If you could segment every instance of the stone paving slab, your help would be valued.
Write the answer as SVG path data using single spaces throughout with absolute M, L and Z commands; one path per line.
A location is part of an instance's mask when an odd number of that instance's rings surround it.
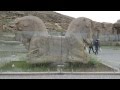
M 117 70 L 118 71 L 120 71 L 120 50 L 119 49 L 117 50 L 112 49 L 108 48 L 110 49 L 103 49 L 103 51 L 98 54 L 100 55 L 97 55 L 97 57 L 99 60 L 101 62 Z

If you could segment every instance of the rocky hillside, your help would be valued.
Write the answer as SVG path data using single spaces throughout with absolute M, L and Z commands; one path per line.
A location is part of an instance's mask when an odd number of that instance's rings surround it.
M 0 29 L 4 29 L 5 28 L 5 24 L 6 24 L 11 21 L 17 17 L 20 17 L 29 15 L 33 15 L 38 17 L 42 19 L 46 26 L 49 31 L 66 31 L 69 24 L 74 18 L 60 14 L 52 11 L 0 11 L 0 27 L 1 27 Z
M 0 11 L 0 31 L 10 31 L 8 27 L 7 28 L 7 24 L 15 19 L 15 18 L 29 15 L 33 15 L 38 17 L 42 19 L 46 26 L 49 32 L 54 32 L 52 33 L 56 34 L 56 32 L 66 32 L 67 29 L 70 23 L 74 18 L 72 17 L 67 16 L 51 11 Z M 119 29 L 120 25 L 119 23 L 117 24 L 110 23 L 106 22 L 102 22 L 92 21 L 91 19 L 92 26 L 93 27 L 91 27 L 95 35 L 97 36 L 98 33 L 101 33 L 99 34 L 101 42 L 104 44 L 109 43 L 109 44 L 114 41 L 120 41 L 120 37 L 119 35 L 120 33 L 116 33 L 119 31 L 120 31 Z M 113 31 L 113 27 L 115 27 L 116 30 Z
M 16 18 L 19 17 L 30 15 L 32 15 L 37 16 L 43 20 L 46 26 L 49 31 L 66 31 L 70 23 L 74 18 L 67 16 L 51 11 L 0 11 L 0 30 L 6 29 L 6 26 L 5 25 Z M 93 29 L 96 31 L 100 30 L 102 33 L 107 32 L 111 32 L 112 30 L 112 25 L 114 24 L 110 23 L 104 23 L 104 22 L 102 23 L 94 21 L 92 22 L 94 22 L 93 25 Z

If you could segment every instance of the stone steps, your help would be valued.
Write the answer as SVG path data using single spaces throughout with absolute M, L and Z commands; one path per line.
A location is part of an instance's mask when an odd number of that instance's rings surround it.
M 21 42 L 17 41 L 14 40 L 14 35 L 13 34 L 5 33 L 0 33 L 0 66 L 6 65 L 5 64 L 10 62 L 13 61 L 18 61 L 23 60 L 21 59 L 26 60 L 24 59 L 22 59 L 26 57 L 26 53 L 27 51 L 24 46 Z
M 0 32 L 0 40 L 8 41 L 12 41 L 16 39 L 15 38 L 14 39 L 15 35 L 11 33 L 4 33 Z

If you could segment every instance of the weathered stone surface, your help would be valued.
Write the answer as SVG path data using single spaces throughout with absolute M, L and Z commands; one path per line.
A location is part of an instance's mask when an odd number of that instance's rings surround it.
M 26 15 L 26 16 L 29 15 L 33 15 L 38 17 L 41 18 L 41 19 L 45 24 L 49 32 L 47 33 L 51 32 L 49 33 L 55 33 L 56 35 L 56 32 L 66 32 L 70 22 L 75 18 L 73 18 L 68 16 L 62 15 L 58 13 L 50 11 L 0 11 L 0 17 L 1 23 L 6 25 L 10 21 L 17 17 L 22 17 Z M 100 35 L 99 39 L 100 37 L 101 44 L 106 45 L 110 45 L 109 42 L 112 43 L 115 41 L 115 42 L 120 40 L 119 35 L 120 34 L 115 34 L 118 32 L 115 30 L 114 29 L 115 33 L 112 33 L 113 29 L 112 31 L 112 26 L 114 25 L 113 23 L 109 23 L 101 22 L 92 21 L 93 25 L 92 27 L 93 29 L 91 30 L 94 30 L 94 35 L 92 36 L 96 39 L 98 31 L 99 33 L 100 31 L 99 35 L 100 33 L 99 37 Z M 1 29 L 0 30 L 3 30 L 3 26 L 4 25 L 0 26 Z M 11 30 L 6 30 L 9 31 Z
M 103 43 L 108 41 L 110 42 L 114 40 L 115 39 L 115 35 L 113 33 L 113 24 L 109 23 L 102 23 L 93 21 L 87 18 L 82 17 L 80 18 L 75 19 L 71 22 L 65 35 L 66 36 L 53 36 L 49 35 L 45 25 L 42 20 L 34 16 L 24 16 L 26 17 L 18 18 L 15 21 L 15 26 L 18 33 L 16 33 L 16 39 L 23 42 L 23 43 L 26 47 L 27 50 L 28 48 L 28 62 L 33 63 L 52 62 L 80 62 L 87 63 L 89 60 L 89 56 L 87 52 L 86 52 L 84 48 L 87 44 L 88 45 L 94 40 L 98 38 L 100 38 L 100 41 Z M 58 23 L 54 24 L 61 29 L 62 29 L 59 25 Z
M 48 33 L 44 24 L 39 18 L 32 16 L 24 16 L 26 17 L 19 18 L 15 20 L 15 26 L 17 31 L 19 31 L 19 34 L 17 35 L 18 40 L 22 41 L 23 43 L 26 47 L 27 50 L 28 48 L 28 55 L 27 53 L 28 58 L 28 62 L 31 63 L 35 63 L 52 62 L 60 62 L 58 63 L 65 62 L 82 62 L 86 63 L 88 60 L 88 56 L 84 49 L 84 46 L 83 39 L 87 41 L 87 43 L 90 41 L 91 37 L 91 29 L 89 28 L 91 25 L 91 20 L 85 20 L 85 22 L 82 21 L 84 20 L 83 18 L 77 19 L 71 23 L 66 34 L 66 36 L 54 36 L 48 35 Z M 88 26 L 86 23 L 86 22 L 90 24 Z M 78 29 L 80 29 L 80 33 L 79 31 Z M 74 27 L 74 31 L 73 29 Z
M 33 51 L 28 53 L 29 57 L 29 58 L 28 62 L 31 63 L 43 63 L 48 62 L 57 63 L 72 62 L 81 62 L 85 63 L 88 61 L 84 60 L 86 58 L 83 55 L 85 54 L 84 50 L 84 46 L 82 49 L 81 46 L 79 43 L 76 43 L 80 45 L 80 49 L 78 46 L 79 45 L 74 45 L 72 44 L 77 44 L 72 42 L 76 41 L 70 38 L 68 38 L 64 36 L 53 36 L 49 35 L 48 37 L 43 37 L 43 41 L 42 39 L 38 39 L 37 37 L 36 41 L 34 37 L 34 41 L 30 41 L 32 42 L 30 45 L 34 46 L 34 49 L 30 50 Z M 33 43 L 34 45 L 31 44 Z M 36 48 L 37 47 L 39 48 Z M 80 50 L 77 50 L 78 49 Z
M 0 31 L 4 30 L 3 29 L 3 25 L 0 21 Z
M 81 17 L 77 22 L 75 27 L 71 27 L 73 28 L 68 31 L 71 32 L 77 33 L 76 36 L 78 33 L 78 36 L 80 32 L 83 39 L 85 38 L 89 44 L 90 41 L 88 40 L 93 40 L 93 41 L 99 38 L 101 43 L 101 45 L 106 45 L 104 44 L 108 45 L 110 41 L 111 45 L 113 41 L 116 40 L 116 34 L 113 33 L 113 25 L 114 24 L 110 23 L 100 22 L 102 23 L 94 21 L 84 17 Z M 82 30 L 74 31 L 76 28 L 75 28 L 77 25 L 78 29 L 82 28 L 80 29 Z M 85 33 L 86 31 L 86 35 Z
M 113 32 L 116 37 L 115 36 L 115 41 L 118 41 L 119 43 L 120 39 L 120 20 L 117 21 L 117 22 L 113 24 Z
M 110 41 L 112 43 L 115 38 L 115 37 L 112 31 L 113 24 L 112 23 L 108 23 L 102 22 L 104 23 L 96 22 L 94 20 L 93 24 L 94 22 L 93 29 L 92 29 L 94 33 L 94 36 L 93 36 L 95 39 L 98 38 L 100 39 L 101 45 L 104 45 L 107 44 L 105 45 L 109 44 Z
M 64 55 L 67 50 L 66 49 L 67 45 L 65 43 L 65 37 L 59 36 L 52 36 L 48 35 L 48 33 L 44 24 L 39 18 L 32 16 L 24 16 L 26 17 L 18 18 L 14 21 L 15 25 L 14 27 L 15 27 L 17 31 L 16 36 L 16 40 L 22 41 L 26 48 L 27 50 L 28 48 L 28 55 L 27 53 L 28 58 L 28 62 L 31 63 L 35 63 L 52 62 L 61 62 L 61 60 L 67 60 L 62 58 L 66 58 L 66 56 Z M 64 46 L 61 46 L 62 45 Z
M 47 36 L 48 34 L 47 30 L 42 20 L 41 21 L 38 17 L 32 16 L 26 16 L 24 17 L 15 19 L 14 24 L 15 22 L 15 26 L 13 27 L 15 27 L 17 31 L 18 31 L 20 32 L 16 32 L 16 38 L 17 40 L 21 40 L 25 46 L 26 48 L 26 49 L 30 50 L 29 46 L 30 48 L 30 43 L 34 35 L 38 35 L 35 37 L 40 38 L 42 36 Z
M 79 18 L 78 18 L 72 21 L 68 28 L 67 32 L 65 36 L 68 40 L 69 45 L 68 43 L 68 45 L 70 49 L 70 55 L 72 58 L 71 60 L 79 61 L 83 62 L 87 62 L 89 61 L 88 59 L 88 55 L 85 51 L 84 47 L 86 43 L 89 44 L 92 40 L 92 35 L 91 24 L 91 20 L 83 17 Z
M 83 58 L 84 58 L 83 61 L 88 59 L 84 59 L 88 57 L 83 48 L 86 43 L 89 45 L 90 42 L 96 40 L 96 39 L 100 39 L 101 46 L 102 45 L 113 45 L 113 43 L 115 46 L 115 43 L 112 42 L 115 40 L 116 40 L 116 34 L 113 33 L 113 24 L 111 23 L 107 23 L 103 22 L 103 23 L 93 21 L 87 18 L 82 17 L 80 18 L 73 20 L 68 28 L 68 32 L 66 33 L 66 37 L 70 39 L 69 40 L 72 40 L 70 41 L 69 41 L 69 45 L 71 45 L 75 48 L 73 50 L 75 51 L 72 51 L 72 47 L 71 50 L 72 52 L 71 52 L 73 56 L 77 55 L 78 56 L 83 55 L 82 59 Z M 75 52 L 79 52 L 78 51 L 80 52 L 76 54 Z M 83 52 L 83 54 L 79 54 L 82 52 Z
M 32 43 L 36 46 L 33 47 L 37 49 L 35 50 L 36 49 L 32 49 L 36 51 L 31 52 L 33 53 L 30 52 L 30 58 L 28 62 L 31 63 L 36 63 L 51 62 L 55 63 L 58 62 L 56 63 L 66 62 L 68 55 L 67 57 L 68 52 L 67 48 L 68 49 L 67 45 L 68 47 L 68 43 L 66 43 L 66 40 L 64 36 L 50 36 L 50 35 L 47 37 L 43 37 L 43 41 L 42 39 L 36 39 L 36 41 L 34 37 L 33 41 L 34 39 L 33 43 L 31 40 L 31 45 Z M 41 53 L 41 51 L 44 52 L 44 56 L 43 53 Z M 36 48 L 37 46 L 38 48 L 38 49 Z

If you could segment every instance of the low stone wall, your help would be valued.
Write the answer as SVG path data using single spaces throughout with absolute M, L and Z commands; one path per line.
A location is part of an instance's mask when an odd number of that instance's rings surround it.
M 83 58 L 84 57 L 83 54 L 85 53 L 83 52 L 84 50 L 82 51 L 82 49 L 78 47 L 78 48 L 75 47 L 76 45 L 74 45 L 75 43 L 72 44 L 70 40 L 72 40 L 72 38 L 67 38 L 65 36 L 52 36 L 50 35 L 48 36 L 48 38 L 46 39 L 48 41 L 45 44 L 41 44 L 41 43 L 44 43 L 42 42 L 40 43 L 40 41 L 39 40 L 41 40 L 39 39 L 36 44 L 34 43 L 35 45 L 38 45 L 40 47 L 37 49 L 36 50 L 34 49 L 33 52 L 31 52 L 28 54 L 28 61 L 27 61 L 28 63 L 45 63 L 45 62 L 53 62 L 53 63 L 64 63 L 64 62 L 87 62 L 88 61 Z M 38 45 L 38 42 L 40 45 Z M 75 42 L 74 40 L 73 42 Z M 40 45 L 42 45 L 42 46 L 40 46 Z M 37 46 L 35 46 L 36 48 Z M 43 48 L 41 49 L 41 47 Z M 44 49 L 43 51 L 42 49 Z M 31 50 L 32 51 L 32 50 Z

